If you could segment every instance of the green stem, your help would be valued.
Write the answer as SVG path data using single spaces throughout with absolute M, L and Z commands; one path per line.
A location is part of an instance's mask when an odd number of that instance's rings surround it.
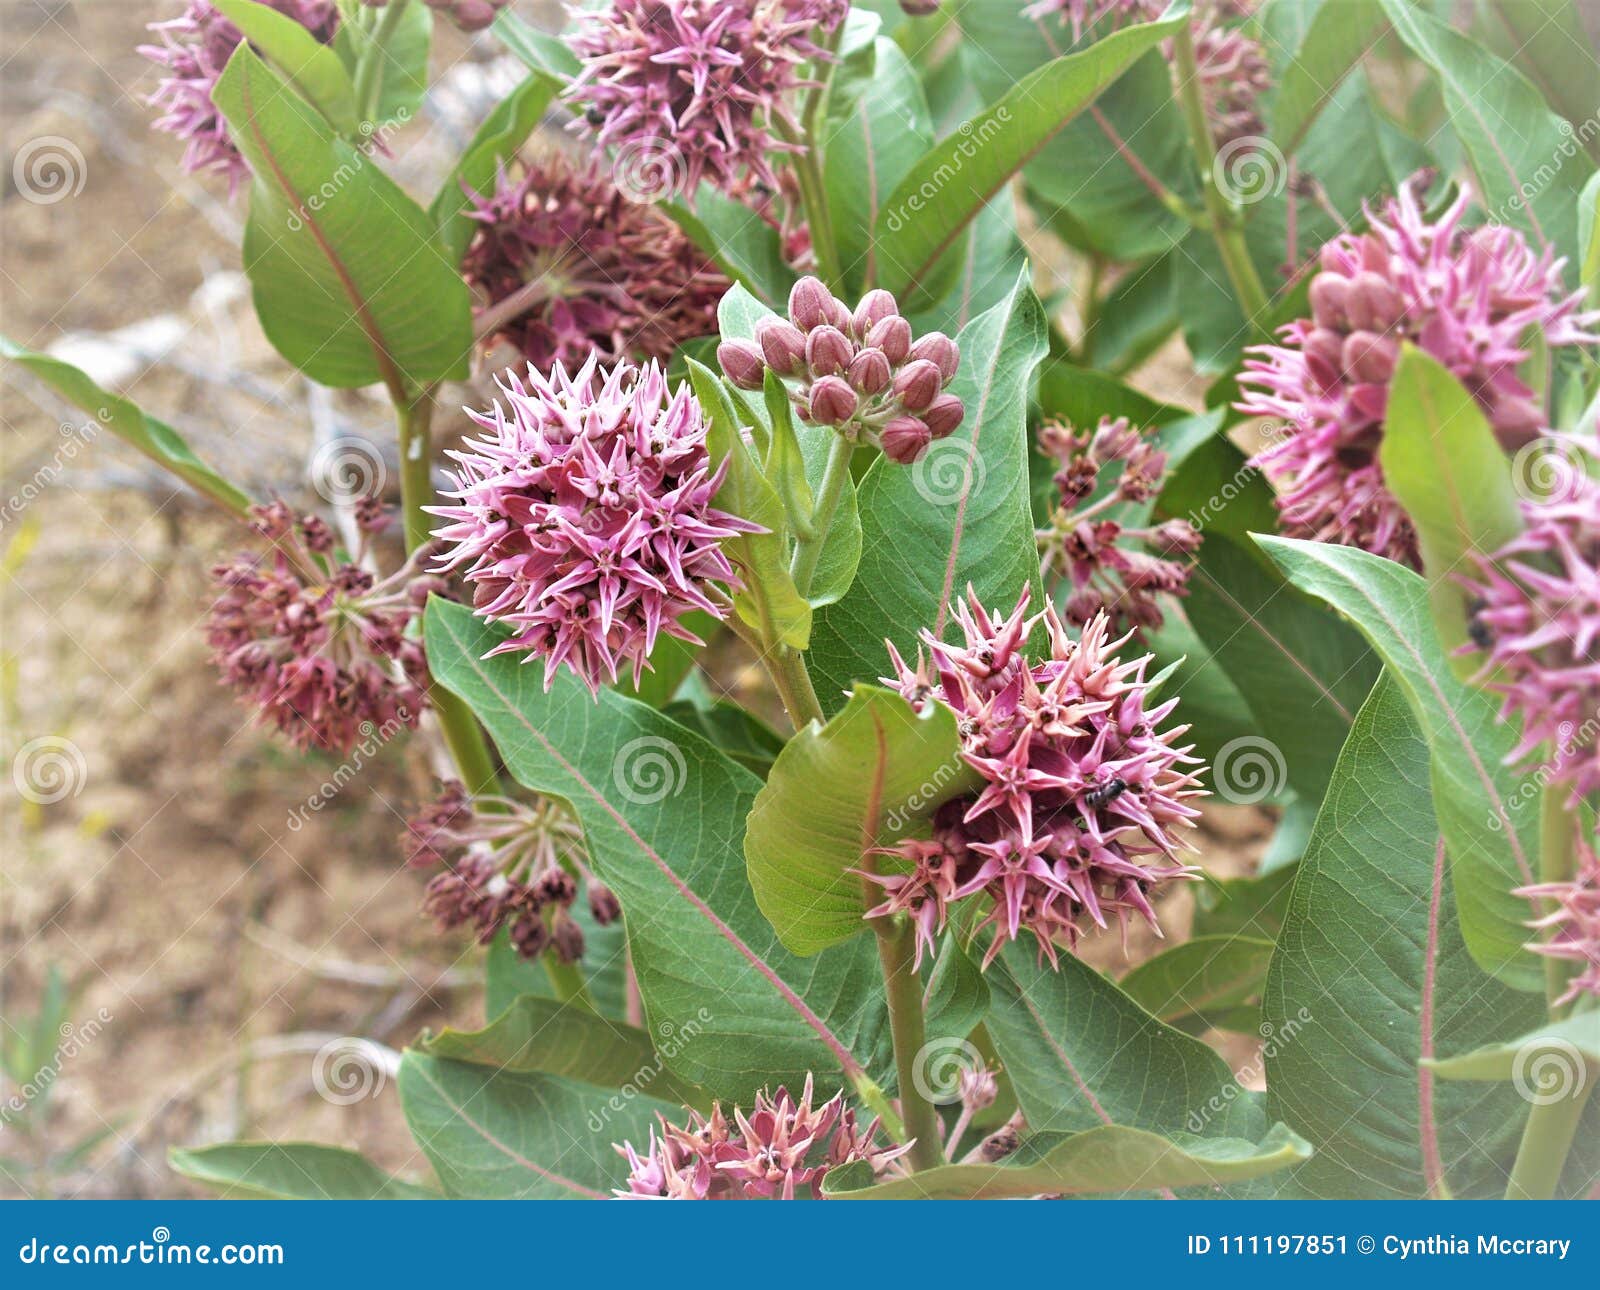
M 406 551 L 410 553 L 429 540 L 430 519 L 422 508 L 431 498 L 431 426 L 436 387 L 428 387 L 411 398 L 401 391 L 394 391 L 398 419 L 403 523 Z M 458 773 L 470 794 L 498 795 L 502 789 L 485 735 L 467 703 L 431 677 L 427 695 Z M 554 993 L 561 1001 L 570 1001 L 594 1010 L 585 980 L 577 965 L 560 962 L 552 951 L 541 956 Z
M 935 1106 L 918 1090 L 917 1060 L 926 1045 L 921 982 L 915 968 L 915 934 L 912 925 L 902 917 L 873 919 L 885 985 L 905 1133 L 913 1142 L 907 1156 L 914 1171 L 934 1168 L 943 1162 L 942 1124 Z
M 779 646 L 764 653 L 762 660 L 777 689 L 793 728 L 797 732 L 805 728 L 813 721 L 823 723 L 825 719 L 801 652 L 786 646 Z
M 1575 871 L 1575 833 L 1574 822 L 1566 806 L 1567 790 L 1561 784 L 1551 783 L 1542 790 L 1540 809 L 1540 880 L 1545 883 L 1570 881 Z M 1570 966 L 1568 961 L 1546 955 L 1544 959 L 1547 1001 L 1552 1019 L 1558 1019 L 1563 1009 L 1558 1009 L 1555 1000 L 1565 993 Z
M 1532 1106 L 1506 1192 L 1506 1199 L 1550 1199 L 1554 1197 L 1577 1128 L 1594 1085 L 1592 1078 L 1559 1101 Z
M 831 445 L 819 491 L 810 519 L 811 536 L 806 538 L 798 534 L 790 573 L 802 598 L 808 595 L 817 564 L 829 533 L 846 484 L 849 479 L 854 445 L 842 436 L 836 434 Z
M 1173 38 L 1178 95 L 1197 168 L 1208 223 L 1236 297 L 1252 329 L 1260 333 L 1265 327 L 1268 297 L 1250 257 L 1239 212 L 1218 187 L 1215 174 L 1216 148 L 1206 117 L 1191 28 L 1183 23 Z
M 358 111 L 363 122 L 375 123 L 382 92 L 388 43 L 396 31 L 410 0 L 390 0 L 384 8 L 361 56 L 356 74 L 354 89 Z

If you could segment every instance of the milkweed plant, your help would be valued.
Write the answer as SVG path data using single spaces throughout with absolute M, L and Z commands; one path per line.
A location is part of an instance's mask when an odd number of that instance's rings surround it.
M 7 343 L 4 352 L 239 521 L 204 630 L 221 685 L 294 749 L 344 755 L 374 727 L 406 735 L 417 759 L 452 763 L 393 843 L 425 915 L 486 945 L 485 1027 L 421 1035 L 399 1064 L 399 1098 L 433 1177 L 402 1181 L 336 1148 L 257 1142 L 176 1152 L 176 1166 L 215 1187 L 299 1195 L 737 1199 L 1120 1196 L 1539 1197 L 1592 1195 L 1600 1161 L 1600 915 L 1600 440 L 1597 50 L 1570 0 L 1196 0 L 598 0 L 546 33 L 499 0 L 177 0 L 142 51 L 156 66 L 150 125 L 181 143 L 181 166 L 249 212 L 242 254 L 262 332 L 287 362 L 324 387 L 380 387 L 393 400 L 399 507 L 373 492 L 336 517 L 245 493 L 162 422 L 59 360 Z M 523 68 L 429 198 L 388 174 L 426 87 L 430 33 L 451 23 Z M 1253 808 L 1276 830 L 1255 874 L 1220 879 L 1208 870 L 1206 812 L 1217 801 Z M 438 407 L 465 406 L 465 433 L 435 436 Z M 729 657 L 763 674 L 733 697 Z

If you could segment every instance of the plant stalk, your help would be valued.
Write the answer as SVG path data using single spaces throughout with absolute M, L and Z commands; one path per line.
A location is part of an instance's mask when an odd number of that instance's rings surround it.
M 818 494 L 810 519 L 811 536 L 807 539 L 798 534 L 791 566 L 791 575 L 801 596 L 808 596 L 819 558 L 830 531 L 849 475 L 854 448 L 853 443 L 841 435 L 835 435 L 828 456 Z
M 430 519 L 422 508 L 432 497 L 431 466 L 431 424 L 435 401 L 435 387 L 428 387 L 411 398 L 393 390 L 398 418 L 403 527 L 408 555 L 430 539 Z M 469 793 L 497 795 L 502 789 L 486 737 L 467 703 L 433 679 L 430 671 L 428 696 L 455 767 Z M 551 950 L 541 956 L 556 997 L 594 1010 L 585 980 L 577 965 L 559 961 Z M 385 13 L 403 6 L 394 4 Z
M 1540 881 L 1545 883 L 1570 881 L 1575 871 L 1575 831 L 1574 820 L 1566 808 L 1567 789 L 1553 782 L 1542 790 L 1540 808 Z M 1567 960 L 1544 955 L 1547 1003 L 1552 1020 L 1558 1020 L 1565 1010 L 1557 1007 L 1556 1000 L 1565 992 L 1571 965 Z
M 1554 1197 L 1574 1136 L 1595 1083 L 1594 1079 L 1587 1079 L 1582 1086 L 1558 1101 L 1531 1107 L 1506 1193 L 1507 1200 L 1529 1199 L 1544 1200 Z
M 934 1105 L 919 1089 L 918 1059 L 926 1045 L 925 1021 L 922 1006 L 922 985 L 915 968 L 915 932 L 909 921 L 900 917 L 872 919 L 885 985 L 898 1080 L 900 1107 L 906 1135 L 913 1142 L 907 1158 L 915 1172 L 939 1166 L 944 1158 L 942 1122 Z
M 357 108 L 362 121 L 376 126 L 376 116 L 382 93 L 388 44 L 399 26 L 410 0 L 389 0 L 382 11 L 357 68 L 354 88 Z
M 1208 223 L 1237 300 L 1253 332 L 1264 332 L 1269 299 L 1248 251 L 1239 212 L 1218 187 L 1215 172 L 1217 156 L 1215 142 L 1207 122 L 1191 28 L 1183 22 L 1173 38 L 1177 84 L 1176 89 L 1196 164 Z

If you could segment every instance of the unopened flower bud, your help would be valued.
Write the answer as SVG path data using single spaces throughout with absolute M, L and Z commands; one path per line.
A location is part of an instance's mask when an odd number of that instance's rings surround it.
M 939 393 L 942 384 L 938 367 L 932 362 L 925 360 L 915 360 L 902 367 L 894 379 L 894 394 L 908 411 L 920 412 L 927 408 Z
M 1398 341 L 1394 337 L 1380 335 L 1367 331 L 1355 331 L 1344 340 L 1341 356 L 1341 363 L 1347 375 L 1355 382 L 1385 384 L 1392 376 L 1399 351 Z
M 855 356 L 848 369 L 847 376 L 850 383 L 862 396 L 876 395 L 889 385 L 893 374 L 888 358 L 881 350 L 865 349 Z
M 1134 430 L 1126 416 L 1113 419 L 1103 418 L 1094 432 L 1090 441 L 1090 456 L 1099 464 L 1124 459 L 1138 447 L 1141 442 L 1139 432 Z
M 891 363 L 897 365 L 906 359 L 912 349 L 912 333 L 909 321 L 896 315 L 882 319 L 875 323 L 867 335 L 866 342 L 869 346 L 883 351 Z
M 964 405 L 960 397 L 953 394 L 946 393 L 936 397 L 922 414 L 922 418 L 927 424 L 934 438 L 941 439 L 947 436 L 960 426 L 964 418 Z
M 555 918 L 552 930 L 553 947 L 557 957 L 563 963 L 575 963 L 582 957 L 585 945 L 585 938 L 581 928 L 571 917 L 563 913 Z
M 734 385 L 745 390 L 762 389 L 766 365 L 762 350 L 750 341 L 736 339 L 721 343 L 717 349 L 717 359 L 723 371 Z
M 780 376 L 791 376 L 797 372 L 805 354 L 805 336 L 794 324 L 776 317 L 765 317 L 755 326 L 755 338 L 767 365 Z
M 1386 332 L 1393 328 L 1404 314 L 1404 301 L 1394 286 L 1379 274 L 1364 270 L 1356 275 L 1350 284 L 1345 304 L 1351 329 Z
M 798 279 L 791 291 L 788 303 L 789 316 L 794 325 L 804 331 L 809 331 L 829 321 L 834 298 L 823 283 L 813 275 Z
M 1490 395 L 1488 414 L 1498 441 L 1505 450 L 1514 452 L 1532 442 L 1544 433 L 1547 423 L 1543 408 L 1536 398 L 1509 392 L 1500 392 Z
M 862 298 L 853 314 L 852 328 L 856 336 L 864 339 L 870 332 L 872 327 L 883 319 L 897 315 L 897 305 L 893 294 L 883 289 L 875 289 Z
M 916 417 L 904 415 L 891 419 L 881 430 L 879 437 L 881 449 L 888 458 L 900 464 L 911 464 L 921 457 L 932 441 L 933 436 L 927 424 Z
M 1331 386 L 1340 380 L 1343 370 L 1343 336 L 1338 332 L 1323 328 L 1316 328 L 1308 335 L 1303 343 L 1303 351 L 1312 376 L 1323 387 Z
M 857 395 L 846 380 L 836 375 L 828 375 L 817 380 L 810 390 L 809 411 L 812 420 L 821 424 L 841 425 L 854 415 L 858 405 Z
M 947 382 L 953 378 L 959 365 L 959 349 L 956 343 L 941 332 L 932 332 L 918 339 L 910 352 L 912 359 L 932 361 L 940 373 L 942 381 Z
M 928 16 L 938 11 L 942 0 L 900 0 L 900 6 L 905 14 L 911 17 Z
M 1319 326 L 1325 328 L 1340 329 L 1349 324 L 1346 309 L 1350 283 L 1348 278 L 1339 273 L 1324 271 L 1314 276 L 1309 291 L 1313 317 Z
M 621 904 L 611 889 L 591 878 L 587 886 L 587 894 L 590 911 L 596 923 L 601 926 L 607 926 L 615 922 L 621 915 Z
M 822 324 L 811 331 L 806 341 L 806 355 L 807 363 L 814 377 L 838 374 L 845 371 L 852 359 L 854 350 L 852 344 L 843 332 L 829 324 Z
M 1187 554 L 1198 550 L 1202 540 L 1202 533 L 1187 519 L 1178 518 L 1163 522 L 1155 530 L 1157 547 L 1164 555 Z

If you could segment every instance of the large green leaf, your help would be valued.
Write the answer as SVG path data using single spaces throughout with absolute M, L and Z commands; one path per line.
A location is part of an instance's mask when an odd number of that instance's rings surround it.
M 1452 128 L 1461 141 L 1473 169 L 1484 205 L 1496 218 L 1527 233 L 1538 247 L 1549 246 L 1568 260 L 1568 274 L 1575 280 L 1579 265 L 1576 209 L 1578 196 L 1592 170 L 1571 127 L 1547 106 L 1541 94 L 1517 69 L 1407 0 L 1380 0 L 1397 34 L 1437 76 Z
M 1600 298 L 1600 217 L 1600 174 L 1596 174 L 1586 185 L 1580 197 L 1580 282 L 1588 290 L 1590 300 Z
M 448 1028 L 436 1036 L 425 1036 L 416 1047 L 428 1056 L 518 1072 L 562 1076 L 604 1088 L 631 1090 L 630 1095 L 642 1092 L 668 1102 L 709 1108 L 710 1099 L 702 1090 L 667 1071 L 649 1032 L 601 1017 L 590 1010 L 539 996 L 522 996 L 484 1029 L 468 1032 Z M 679 1032 L 666 1023 L 663 1048 L 692 1043 L 698 1028 Z
M 1600 163 L 1600 141 L 1593 130 L 1597 105 L 1595 88 L 1600 82 L 1600 66 L 1591 37 L 1585 29 L 1577 0 L 1477 0 L 1476 9 L 1485 33 L 1497 51 L 1515 63 L 1547 100 L 1579 133 L 1578 138 L 1593 159 Z
M 545 693 L 536 668 L 484 655 L 504 637 L 462 607 L 434 599 L 428 608 L 425 631 L 430 663 L 438 680 L 466 700 L 484 722 L 513 775 L 527 787 L 567 799 L 583 824 L 591 862 L 620 899 L 649 1028 L 699 1026 L 695 1038 L 669 1059 L 673 1071 L 721 1096 L 746 1100 L 762 1084 L 799 1086 L 812 1070 L 824 1087 L 838 1084 L 837 1070 L 884 1072 L 888 1043 L 875 950 L 863 940 L 803 960 L 784 951 L 756 904 L 742 862 L 744 823 L 761 783 L 698 736 L 645 706 L 603 689 L 596 703 L 576 680 L 562 674 Z
M 1457 578 L 1479 570 L 1472 556 L 1492 554 L 1521 532 L 1522 525 L 1508 461 L 1478 403 L 1450 371 L 1422 351 L 1406 343 L 1391 384 L 1380 455 L 1385 482 L 1415 525 L 1429 582 L 1434 628 L 1458 677 L 1467 681 L 1478 669 L 1481 661 L 1456 652 L 1470 641 L 1468 630 L 1468 593 Z
M 823 1190 L 829 1198 L 848 1200 L 984 1199 L 1080 1195 L 1111 1196 L 1163 1188 L 1218 1187 L 1256 1178 L 1304 1160 L 1308 1154 L 1307 1144 L 1278 1124 L 1258 1143 L 1235 1139 L 1170 1139 L 1144 1130 L 1112 1125 L 1065 1136 L 1047 1135 L 1025 1141 L 1017 1151 L 997 1164 L 952 1164 L 874 1184 L 869 1173 L 846 1167 L 828 1174 Z
M 1531 1091 L 1548 1094 L 1546 1084 L 1552 1081 L 1570 1090 L 1579 1089 L 1600 1072 L 1600 1011 L 1590 1009 L 1555 1022 L 1546 1022 L 1531 1032 L 1512 1040 L 1492 1043 L 1458 1055 L 1424 1060 L 1423 1065 L 1445 1080 L 1520 1082 Z
M 913 165 L 879 212 L 873 234 L 881 283 L 899 295 L 920 282 L 967 225 L 1020 167 L 1136 60 L 1189 18 L 1181 6 L 1160 21 L 1128 27 L 1078 53 L 1055 59 L 1023 77 L 999 99 L 965 123 L 952 136 L 936 144 Z
M 373 158 L 346 143 L 244 43 L 238 47 L 212 93 L 254 175 L 243 257 L 264 331 L 282 354 L 314 380 L 338 388 L 383 382 L 395 388 L 466 376 L 472 337 L 469 293 L 452 262 L 442 252 L 427 214 L 384 174 Z
M 1161 1020 L 1171 1023 L 1190 1018 L 1205 1018 L 1208 1014 L 1240 1005 L 1259 994 L 1273 950 L 1273 942 L 1258 935 L 1199 935 L 1143 962 L 1120 980 L 1120 988 L 1145 1010 Z
M 195 1149 L 171 1148 L 167 1159 L 174 1171 L 214 1189 L 222 1198 L 267 1198 L 301 1200 L 407 1200 L 436 1198 L 436 1192 L 391 1176 L 360 1154 L 336 1147 L 304 1142 L 233 1142 Z
M 1319 0 L 1309 23 L 1296 31 L 1297 47 L 1282 60 L 1283 70 L 1273 90 L 1270 111 L 1272 139 L 1283 153 L 1291 156 L 1344 79 L 1388 30 L 1388 21 L 1378 0 Z M 1304 0 L 1279 0 L 1272 11 L 1304 8 Z M 1272 27 L 1269 23 L 1267 47 L 1272 49 Z
M 429 218 L 437 229 L 442 254 L 452 263 L 458 265 L 478 225 L 466 212 L 471 200 L 470 193 L 485 193 L 493 189 L 498 169 L 510 161 L 534 130 L 560 84 L 546 73 L 532 72 L 488 114 L 437 192 L 428 210 Z
M 1532 882 L 1537 871 L 1538 785 L 1515 774 L 1503 763 L 1517 741 L 1515 731 L 1499 723 L 1492 699 L 1456 680 L 1436 639 L 1425 579 L 1401 565 L 1353 548 L 1279 538 L 1260 538 L 1260 544 L 1298 586 L 1330 603 L 1365 635 L 1400 682 L 1432 750 L 1434 808 L 1445 839 L 1463 935 L 1480 967 L 1508 984 L 1531 991 L 1543 990 L 1543 970 L 1525 950 L 1529 903 L 1511 894 L 1513 888 Z
M 338 132 L 350 139 L 360 127 L 358 108 L 351 79 L 334 49 L 319 42 L 308 29 L 287 15 L 254 0 L 213 0 L 215 8 L 237 27 L 257 52 L 264 56 L 293 88 L 315 106 Z
M 919 716 L 903 697 L 877 686 L 857 683 L 847 703 L 824 727 L 814 722 L 791 739 L 777 759 L 749 814 L 744 851 L 756 900 L 787 948 L 798 954 L 812 954 L 863 932 L 863 879 L 859 876 L 871 849 L 912 835 L 940 803 L 974 785 L 975 776 L 962 759 L 954 714 L 942 703 L 927 703 Z
M 50 386 L 55 392 L 94 417 L 97 424 L 111 431 L 145 456 L 230 510 L 242 513 L 253 501 L 248 495 L 201 460 L 176 430 L 144 412 L 132 401 L 104 390 L 81 370 L 65 362 L 23 347 L 0 335 L 0 357 L 17 364 Z
M 1428 750 L 1399 685 L 1387 673 L 1364 706 L 1347 742 L 1297 876 L 1263 1001 L 1269 1101 L 1272 1111 L 1313 1143 L 1317 1154 L 1292 1179 L 1296 1191 L 1320 1197 L 1423 1196 L 1443 1178 L 1457 1196 L 1501 1192 L 1526 1107 L 1511 1089 L 1438 1085 L 1417 1063 L 1437 1053 L 1458 1051 L 1530 1027 L 1543 1012 L 1542 1003 L 1485 977 L 1465 950 L 1430 799 Z
M 387 37 L 375 71 L 377 92 L 372 124 L 380 126 L 393 122 L 408 123 L 421 106 L 428 88 L 428 68 L 433 29 L 432 9 L 424 3 L 408 3 L 397 17 L 396 24 Z M 335 34 L 334 47 L 351 75 L 355 75 L 360 58 L 371 42 L 349 22 L 343 22 Z M 379 15 L 366 15 L 374 27 Z
M 785 258 L 781 235 L 752 209 L 705 184 L 697 192 L 693 209 L 679 203 L 667 203 L 661 208 L 677 223 L 685 234 L 730 280 L 745 287 L 756 299 L 781 307 L 797 277 Z
M 979 316 L 960 333 L 961 365 L 951 389 L 964 400 L 966 415 L 961 427 L 909 468 L 880 457 L 860 482 L 857 493 L 863 528 L 863 550 L 855 582 L 842 600 L 819 611 L 808 660 L 825 711 L 837 710 L 855 680 L 874 680 L 886 672 L 885 638 L 892 639 L 908 658 L 915 656 L 917 632 L 924 627 L 942 635 L 951 623 L 951 602 L 971 584 L 987 606 L 1009 608 L 1025 586 L 1031 586 L 1039 602 L 1039 567 L 1027 497 L 1028 455 L 1026 412 L 1033 372 L 1046 350 L 1043 310 L 1022 276 L 1006 301 Z
M 406 1121 L 449 1196 L 474 1199 L 604 1199 L 626 1181 L 628 1166 L 612 1145 L 627 1141 L 643 1147 L 658 1114 L 681 1115 L 679 1108 L 643 1095 L 622 1099 L 609 1091 L 549 1075 L 512 1072 L 435 1058 L 409 1050 L 402 1059 L 398 1083 Z
M 532 70 L 548 74 L 561 83 L 569 82 L 580 70 L 578 59 L 569 46 L 558 36 L 538 29 L 519 16 L 512 7 L 506 6 L 497 14 L 491 30 L 513 54 Z

